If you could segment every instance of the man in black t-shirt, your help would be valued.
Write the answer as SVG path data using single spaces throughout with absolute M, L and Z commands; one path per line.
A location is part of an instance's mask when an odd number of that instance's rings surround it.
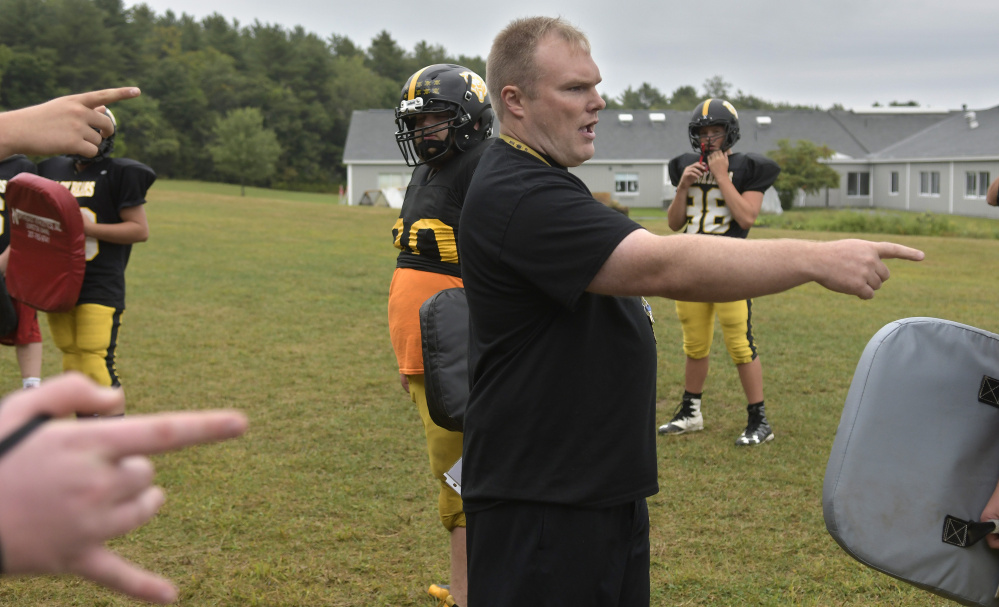
M 584 34 L 559 18 L 538 17 L 515 20 L 495 38 L 487 63 L 489 93 L 501 127 L 501 139 L 488 143 L 466 195 L 458 238 L 470 318 L 471 349 L 478 351 L 464 423 L 463 493 L 468 529 L 469 604 L 498 607 L 531 604 L 562 604 L 577 607 L 649 604 L 649 534 L 646 498 L 658 492 L 654 426 L 656 353 L 650 313 L 640 296 L 647 295 L 724 302 L 776 292 L 813 280 L 831 289 L 869 299 L 889 275 L 881 257 L 922 258 L 921 252 L 894 244 L 854 240 L 822 243 L 789 240 L 752 241 L 696 235 L 659 237 L 593 199 L 585 185 L 566 170 L 593 157 L 597 113 L 606 106 L 596 88 L 601 79 Z

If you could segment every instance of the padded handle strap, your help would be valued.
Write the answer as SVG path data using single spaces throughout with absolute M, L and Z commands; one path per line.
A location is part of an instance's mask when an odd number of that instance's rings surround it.
M 963 520 L 947 514 L 944 521 L 942 542 L 960 547 L 967 547 L 973 545 L 990 533 L 995 533 L 999 527 L 999 520 L 993 520 L 982 522 Z

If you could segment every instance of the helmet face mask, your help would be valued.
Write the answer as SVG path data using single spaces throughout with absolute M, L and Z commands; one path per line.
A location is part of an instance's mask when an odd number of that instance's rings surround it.
M 116 119 L 110 110 L 105 108 L 104 112 L 111 120 L 114 130 L 110 136 L 103 138 L 98 146 L 98 150 L 96 156 L 90 157 L 77 154 L 69 155 L 75 162 L 86 165 L 94 163 L 109 157 L 113 151 L 115 138 L 118 129 Z
M 407 165 L 413 167 L 425 164 L 439 164 L 455 153 L 466 151 L 491 135 L 494 116 L 484 81 L 472 71 L 454 64 L 435 64 L 422 69 L 413 74 L 403 87 L 400 102 L 395 111 L 395 118 L 398 130 L 394 136 Z
M 689 140 L 694 150 L 703 153 L 700 131 L 702 127 L 718 125 L 724 127 L 725 135 L 720 147 L 721 151 L 727 151 L 739 140 L 740 134 L 738 114 L 735 108 L 727 101 L 719 99 L 707 99 L 697 106 L 694 111 L 688 129 Z

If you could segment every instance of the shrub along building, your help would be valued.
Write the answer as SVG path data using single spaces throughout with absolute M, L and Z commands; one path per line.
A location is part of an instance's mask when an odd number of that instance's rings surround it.
M 879 208 L 999 218 L 999 210 L 984 203 L 986 188 L 999 174 L 999 106 L 975 111 L 896 107 L 861 110 L 739 110 L 741 137 L 734 151 L 764 154 L 777 148 L 778 140 L 804 140 L 827 146 L 836 153 L 825 162 L 840 174 L 840 187 L 824 189 L 815 195 L 799 194 L 795 207 Z M 687 133 L 690 112 L 663 110 L 603 110 L 597 127 L 596 152 L 592 160 L 570 170 L 582 179 L 594 193 L 607 193 L 621 204 L 632 208 L 665 207 L 672 200 L 674 188 L 669 183 L 667 167 L 669 159 L 690 149 Z M 379 201 L 382 205 L 401 198 L 383 190 L 405 187 L 411 175 L 395 143 L 393 110 L 361 110 L 353 112 L 343 156 L 348 178 L 346 194 L 348 205 Z M 777 199 L 768 193 L 768 202 Z

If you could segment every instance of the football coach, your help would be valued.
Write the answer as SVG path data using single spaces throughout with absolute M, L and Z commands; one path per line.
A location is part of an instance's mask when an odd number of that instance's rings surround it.
M 537 17 L 514 20 L 495 38 L 487 62 L 487 82 L 502 136 L 487 145 L 465 198 L 459 242 L 470 315 L 471 347 L 479 352 L 465 418 L 463 488 L 469 559 L 469 603 L 497 607 L 533 604 L 585 607 L 649 605 L 649 528 L 646 498 L 658 491 L 655 433 L 656 351 L 651 314 L 641 295 L 712 303 L 763 296 L 813 281 L 831 290 L 869 299 L 889 276 L 884 258 L 923 259 L 920 251 L 896 244 L 851 240 L 829 241 L 721 239 L 702 235 L 657 236 L 595 200 L 583 182 L 567 170 L 593 157 L 599 112 L 606 105 L 596 89 L 602 78 L 584 34 L 560 18 Z

